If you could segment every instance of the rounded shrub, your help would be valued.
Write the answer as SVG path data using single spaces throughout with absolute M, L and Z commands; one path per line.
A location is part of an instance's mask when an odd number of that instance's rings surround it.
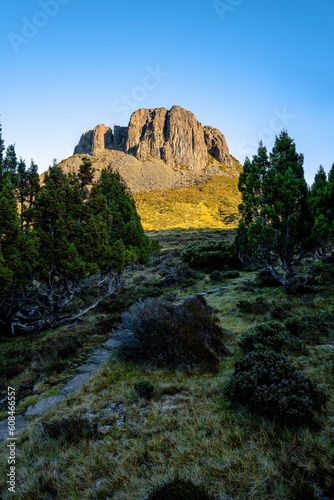
M 222 273 L 220 271 L 216 270 L 214 271 L 213 271 L 209 274 L 209 278 L 211 282 L 216 283 L 220 282 L 222 279 Z
M 313 344 L 332 339 L 334 330 L 334 313 L 323 313 L 321 314 L 312 314 L 296 315 L 292 316 L 285 321 L 285 325 L 290 334 L 306 343 Z
M 266 299 L 262 297 L 258 297 L 254 300 L 247 300 L 243 299 L 238 302 L 237 305 L 238 308 L 241 312 L 249 314 L 254 314 L 259 315 L 264 314 L 269 311 L 270 306 L 270 302 Z
M 134 384 L 134 389 L 138 397 L 143 398 L 150 400 L 152 397 L 155 390 L 155 387 L 150 381 L 146 380 L 144 381 L 140 381 Z
M 278 422 L 290 425 L 313 424 L 315 418 L 322 410 L 326 402 L 326 397 L 302 372 L 297 370 L 286 355 L 267 350 L 262 351 L 254 351 L 246 355 L 242 360 L 237 363 L 234 373 L 224 389 L 225 396 L 233 403 L 245 405 L 252 413 L 273 419 Z
M 206 492 L 204 488 L 201 486 L 196 485 L 189 480 L 175 479 L 157 488 L 149 494 L 146 498 L 146 500 L 208 500 L 213 499 Z
M 230 271 L 226 271 L 222 272 L 222 278 L 225 279 L 231 279 L 240 277 L 240 272 L 236 270 L 228 270 Z
M 282 352 L 287 354 L 291 352 L 297 352 L 301 347 L 300 341 L 291 335 L 282 323 L 273 320 L 259 324 L 248 329 L 246 331 L 241 337 L 239 343 L 245 353 L 248 353 L 254 350 L 266 348 L 273 350 L 276 352 Z
M 240 269 L 242 264 L 238 257 L 234 244 L 226 241 L 206 241 L 204 242 L 198 242 L 189 244 L 181 253 L 181 259 L 191 267 L 197 269 L 217 270 Z
M 119 340 L 118 355 L 126 360 L 144 364 L 156 368 L 180 369 L 186 371 L 198 370 L 203 371 L 217 370 L 221 356 L 228 354 L 224 345 L 224 340 L 227 334 L 219 325 L 218 319 L 213 316 L 204 299 L 200 297 L 196 297 L 187 300 L 178 305 L 169 302 L 156 299 L 148 299 L 142 302 L 134 304 L 127 312 L 123 313 L 121 323 L 115 331 L 115 338 Z
M 97 435 L 98 431 L 96 422 L 92 422 L 86 418 L 81 416 L 75 416 L 71 417 L 65 417 L 58 420 L 54 420 L 50 422 L 46 421 L 42 422 L 42 431 L 45 437 L 60 440 L 69 444 L 74 443 L 82 439 L 91 439 Z

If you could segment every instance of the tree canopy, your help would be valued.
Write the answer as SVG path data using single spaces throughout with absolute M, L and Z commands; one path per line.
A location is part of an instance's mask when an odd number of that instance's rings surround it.
M 310 247 L 311 221 L 308 205 L 308 188 L 304 178 L 303 161 L 303 156 L 297 153 L 295 143 L 284 129 L 276 138 L 274 146 L 269 156 L 265 146 L 260 142 L 257 153 L 252 159 L 246 158 L 238 185 L 242 198 L 242 202 L 239 208 L 241 217 L 237 233 L 236 244 L 242 259 L 255 265 L 265 266 L 282 285 L 290 286 L 295 276 L 295 266 L 302 258 Z
M 0 323 L 12 331 L 32 331 L 56 325 L 81 313 L 70 311 L 71 300 L 87 289 L 93 297 L 92 304 L 83 304 L 82 311 L 95 305 L 104 297 L 113 293 L 119 285 L 121 273 L 125 266 L 138 262 L 147 263 L 150 254 L 148 239 L 144 232 L 132 198 L 120 176 L 109 167 L 102 170 L 100 177 L 96 176 L 89 157 L 84 156 L 78 174 L 66 173 L 54 162 L 40 183 L 37 165 L 32 161 L 28 170 L 24 161 L 17 159 L 14 144 L 5 149 L 0 126 Z

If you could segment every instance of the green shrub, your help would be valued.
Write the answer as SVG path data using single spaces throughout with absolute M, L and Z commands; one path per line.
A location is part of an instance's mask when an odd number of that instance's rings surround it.
M 291 352 L 297 352 L 301 347 L 301 343 L 294 337 L 292 337 L 283 324 L 277 321 L 269 321 L 252 327 L 247 330 L 241 337 L 239 343 L 245 353 L 247 353 L 257 349 L 261 349 L 265 348 L 273 350 L 276 352 L 282 352 L 287 354 Z
M 152 397 L 155 390 L 155 388 L 153 384 L 149 381 L 145 380 L 146 381 L 141 381 L 134 384 L 134 389 L 138 397 L 143 398 L 150 400 Z
M 180 285 L 183 287 L 188 287 L 194 284 L 199 280 L 203 278 L 203 273 L 194 270 L 182 263 L 168 268 L 164 278 L 161 282 L 161 286 L 167 288 L 176 285 Z
M 204 242 L 198 242 L 189 244 L 181 253 L 181 259 L 191 267 L 196 269 L 217 270 L 240 269 L 242 265 L 237 255 L 234 244 L 224 241 L 206 241 Z
M 259 315 L 264 314 L 269 311 L 270 306 L 270 302 L 266 299 L 262 297 L 259 297 L 252 301 L 250 300 L 241 300 L 236 304 L 239 310 L 244 313 L 250 314 L 254 314 Z
M 224 392 L 226 396 L 231 402 L 246 406 L 252 413 L 273 419 L 278 422 L 290 425 L 313 424 L 315 418 L 322 410 L 326 401 L 325 395 L 301 372 L 297 370 L 287 357 L 282 354 L 267 350 L 251 352 L 238 362 L 231 378 L 225 387 Z
M 262 270 L 257 273 L 257 274 L 255 282 L 255 286 L 259 288 L 276 287 L 280 287 L 282 286 L 277 279 L 274 278 L 271 273 L 267 270 Z
M 285 325 L 290 334 L 306 343 L 313 344 L 319 343 L 323 341 L 328 341 L 333 338 L 334 326 L 334 313 L 323 313 L 321 314 L 311 314 L 295 315 L 285 321 Z
M 208 500 L 213 499 L 205 491 L 202 486 L 198 486 L 188 480 L 176 479 L 157 488 L 149 494 L 146 498 L 146 500 Z
M 151 253 L 153 253 L 157 255 L 160 254 L 161 250 L 161 246 L 159 240 L 157 239 L 152 239 L 150 242 L 150 249 Z
M 224 279 L 231 279 L 240 277 L 240 272 L 236 270 L 232 270 L 228 271 L 221 272 L 223 280 Z
M 81 439 L 90 439 L 97 435 L 97 423 L 91 421 L 84 417 L 78 416 L 71 417 L 67 417 L 49 422 L 42 422 L 42 431 L 45 437 L 60 440 L 66 443 L 72 444 Z
M 222 279 L 222 273 L 220 271 L 214 270 L 216 271 L 212 271 L 209 276 L 210 281 L 214 283 L 220 282 Z
M 277 303 L 274 300 L 271 304 L 270 310 L 270 314 L 271 318 L 277 320 L 282 321 L 284 320 L 291 315 L 291 306 L 292 305 L 287 302 L 275 304 Z
M 186 371 L 198 370 L 203 371 L 217 370 L 220 357 L 227 354 L 223 341 L 227 334 L 220 328 L 218 319 L 211 315 L 211 311 L 202 297 L 190 298 L 179 305 L 155 299 L 148 299 L 142 302 L 134 304 L 129 310 L 122 315 L 122 321 L 115 332 L 115 336 L 119 341 L 118 353 L 120 357 L 127 360 L 145 364 L 157 368 L 180 369 Z

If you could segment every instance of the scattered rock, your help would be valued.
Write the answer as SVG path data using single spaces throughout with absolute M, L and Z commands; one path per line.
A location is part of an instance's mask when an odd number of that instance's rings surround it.
M 106 434 L 110 432 L 112 430 L 113 426 L 109 425 L 104 425 L 106 426 L 101 426 L 98 428 L 98 432 L 101 434 Z
M 161 412 L 171 411 L 173 412 L 178 409 L 178 406 L 176 405 L 169 404 L 165 404 L 161 406 L 160 409 Z
M 103 344 L 106 349 L 112 350 L 118 348 L 121 342 L 119 340 L 112 338 L 111 338 L 108 340 Z
M 144 407 L 140 409 L 139 413 L 140 417 L 145 418 L 149 410 L 147 407 Z
M 334 350 L 334 344 L 325 344 L 323 345 L 318 345 L 317 344 L 316 349 L 320 350 L 318 349 L 327 349 Z

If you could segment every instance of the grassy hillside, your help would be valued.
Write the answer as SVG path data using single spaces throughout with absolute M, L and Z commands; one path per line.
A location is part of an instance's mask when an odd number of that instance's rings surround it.
M 277 318 L 282 322 L 287 318 L 334 311 L 333 283 L 334 266 L 319 264 L 313 289 L 306 295 L 287 296 L 283 289 L 264 285 L 254 281 L 255 273 L 243 271 L 233 278 L 183 269 L 179 252 L 191 241 L 233 239 L 233 230 L 185 230 L 150 231 L 149 236 L 159 240 L 163 251 L 146 267 L 136 267 L 126 271 L 126 284 L 116 297 L 107 301 L 81 324 L 26 337 L 0 339 L 0 350 L 2 358 L 1 379 L 18 389 L 18 413 L 41 398 L 56 393 L 86 358 L 90 349 L 101 345 L 119 321 L 121 312 L 137 301 L 151 296 L 177 301 L 195 293 L 207 291 L 206 300 L 228 332 L 228 356 L 223 358 L 217 373 L 199 373 L 187 374 L 177 371 L 155 370 L 119 360 L 113 355 L 98 371 L 90 381 L 43 417 L 34 418 L 17 442 L 17 498 L 22 500 L 57 499 L 96 499 L 143 500 L 166 481 L 178 477 L 203 486 L 208 495 L 199 498 L 243 500 L 247 498 L 294 500 L 334 498 L 333 367 L 333 349 L 318 348 L 317 344 L 334 344 L 334 327 L 290 356 L 292 362 L 327 393 L 329 402 L 326 412 L 314 426 L 307 425 L 295 428 L 278 425 L 274 420 L 252 415 L 245 407 L 231 405 L 223 395 L 223 388 L 243 354 L 239 344 L 240 337 L 247 328 Z M 156 389 L 151 400 L 138 397 L 134 389 L 135 383 L 148 379 Z M 0 497 L 10 499 L 5 483 L 8 464 L 4 453 L 0 467 Z M 52 431 L 45 423 L 53 423 Z M 2 418 L 6 416 L 4 404 Z
M 237 178 L 226 176 L 214 176 L 205 183 L 181 189 L 160 190 L 136 193 L 134 195 L 138 212 L 145 230 L 162 230 L 176 228 L 188 228 L 192 229 L 209 228 L 227 228 L 236 226 L 238 217 L 238 205 L 240 201 L 240 194 L 237 188 Z

